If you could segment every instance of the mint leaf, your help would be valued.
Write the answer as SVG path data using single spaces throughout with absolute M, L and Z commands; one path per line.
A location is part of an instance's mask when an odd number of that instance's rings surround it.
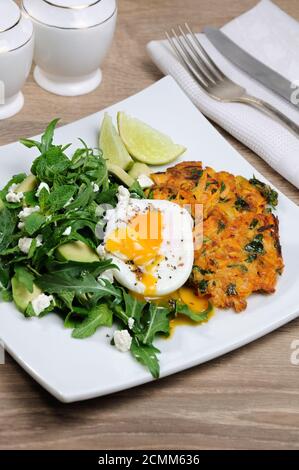
M 73 196 L 77 188 L 75 185 L 61 185 L 50 193 L 47 202 L 47 206 L 49 210 L 53 213 L 63 208 L 67 203 Z
M 81 339 L 89 337 L 93 335 L 100 326 L 106 326 L 111 327 L 113 319 L 112 311 L 108 308 L 107 304 L 100 304 L 92 309 L 90 313 L 87 318 L 85 318 L 81 324 L 73 330 L 72 337 L 74 338 Z
M 142 344 L 135 338 L 133 338 L 131 346 L 131 352 L 135 359 L 142 364 L 148 368 L 154 378 L 159 378 L 160 372 L 160 368 L 158 360 L 156 355 L 161 352 L 152 345 L 146 345 Z
M 48 150 L 40 155 L 33 163 L 31 169 L 32 174 L 36 175 L 40 180 L 45 182 L 52 183 L 56 177 L 61 177 L 66 170 L 67 170 L 71 163 L 67 156 L 62 151 L 61 147 L 57 146 L 53 146 Z
M 42 214 L 38 213 L 32 213 L 32 214 L 25 218 L 25 229 L 29 235 L 32 235 L 40 229 L 42 225 L 46 222 L 46 219 Z
M 17 216 L 15 212 L 10 210 L 5 207 L 3 207 L 0 211 L 0 253 L 8 247 L 13 240 L 12 239 L 12 235 L 16 226 Z

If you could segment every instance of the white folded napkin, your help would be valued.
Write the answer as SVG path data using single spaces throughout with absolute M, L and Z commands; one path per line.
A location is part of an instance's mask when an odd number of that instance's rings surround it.
M 257 110 L 246 105 L 235 103 L 221 103 L 211 98 L 202 90 L 179 62 L 166 40 L 149 42 L 147 49 L 152 59 L 164 74 L 169 74 L 173 77 L 202 112 L 229 132 L 259 155 L 279 173 L 299 188 L 299 139 L 274 120 Z M 246 51 L 287 78 L 292 82 L 297 82 L 298 91 L 297 96 L 299 100 L 299 23 L 280 9 L 269 0 L 262 0 L 256 7 L 233 20 L 222 28 L 223 32 Z M 223 57 L 213 46 L 204 35 L 200 34 L 198 38 L 222 71 L 235 81 L 246 88 L 248 93 L 266 100 L 294 121 L 299 125 L 299 112 L 284 100 L 258 82 L 252 79 Z M 192 18 L 185 17 L 186 21 L 192 22 Z

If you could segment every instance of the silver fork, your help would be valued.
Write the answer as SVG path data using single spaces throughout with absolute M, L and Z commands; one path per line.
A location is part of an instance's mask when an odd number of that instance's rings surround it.
M 264 101 L 251 95 L 247 94 L 246 89 L 240 86 L 227 77 L 218 67 L 205 50 L 187 23 L 185 23 L 185 30 L 180 26 L 178 26 L 178 33 L 173 29 L 171 30 L 172 36 L 166 32 L 166 36 L 170 44 L 181 63 L 203 89 L 207 93 L 213 98 L 219 101 L 226 102 L 237 102 L 252 106 L 256 108 L 280 122 L 298 138 L 299 136 L 299 126 L 276 108 Z

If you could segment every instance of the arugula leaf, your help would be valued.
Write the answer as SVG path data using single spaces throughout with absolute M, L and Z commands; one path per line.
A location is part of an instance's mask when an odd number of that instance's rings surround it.
M 144 344 L 140 343 L 137 338 L 133 338 L 131 346 L 131 352 L 137 361 L 146 366 L 149 370 L 154 378 L 159 378 L 160 372 L 160 368 L 159 363 L 157 358 L 157 354 L 161 352 L 157 348 L 152 345 Z
M 67 292 L 61 292 L 58 294 L 57 295 L 60 300 L 62 300 L 62 301 L 68 309 L 72 310 L 73 304 L 74 299 L 75 295 L 73 292 L 65 291 Z
M 107 304 L 101 304 L 94 307 L 90 312 L 87 318 L 85 318 L 81 324 L 73 330 L 72 337 L 74 338 L 81 339 L 92 336 L 100 326 L 105 326 L 112 327 L 113 316 L 112 311 L 108 308 Z
M 139 300 L 128 293 L 123 289 L 123 296 L 125 303 L 125 317 L 128 321 L 129 317 L 134 319 L 136 323 L 140 323 L 142 313 L 146 305 L 146 302 L 142 301 Z
M 170 329 L 170 323 L 169 318 L 170 310 L 166 308 L 156 305 L 152 303 L 149 307 L 148 311 L 144 314 L 143 319 L 144 328 L 143 332 L 137 335 L 139 340 L 144 344 L 152 344 L 153 341 L 156 334 L 160 333 L 164 333 L 165 335 L 169 335 Z
M 14 268 L 15 272 L 15 275 L 19 283 L 23 284 L 30 293 L 34 292 L 33 291 L 34 277 L 34 275 L 23 266 L 16 265 Z
M 52 145 L 54 133 L 55 128 L 59 120 L 60 119 L 54 119 L 54 120 L 50 122 L 41 138 L 41 142 L 36 141 L 31 139 L 23 139 L 25 138 L 20 139 L 20 143 L 29 148 L 37 147 L 41 154 L 42 153 L 48 150 Z
M 190 309 L 187 305 L 177 301 L 176 304 L 175 313 L 178 314 L 184 315 L 186 316 L 195 322 L 199 322 L 198 323 L 202 322 L 207 321 L 209 317 L 208 316 L 209 314 L 212 310 L 212 305 L 209 301 L 207 309 L 201 312 L 195 312 Z
M 54 133 L 56 126 L 59 121 L 59 118 L 56 118 L 50 122 L 41 138 L 41 153 L 42 153 L 48 150 L 52 145 Z
M 25 228 L 26 232 L 30 235 L 32 235 L 39 230 L 44 223 L 45 223 L 46 219 L 42 214 L 35 212 L 28 216 L 25 220 Z
M 51 261 L 47 263 L 47 268 L 49 272 L 62 272 L 68 274 L 72 276 L 77 276 L 84 272 L 88 272 L 95 277 L 97 277 L 104 272 L 109 269 L 118 269 L 118 267 L 112 263 L 111 259 L 106 259 L 108 260 L 104 260 L 88 263 L 72 261 L 64 262 L 55 261 Z
M 93 191 L 91 184 L 87 184 L 89 185 L 82 185 L 79 191 L 78 197 L 66 207 L 67 211 L 73 210 L 76 209 L 80 209 L 84 208 L 88 205 L 92 198 L 94 194 Z
M 131 194 L 131 197 L 140 199 L 144 199 L 145 197 L 144 191 L 143 190 L 137 180 L 130 186 L 129 190 Z
M 85 273 L 80 277 L 71 276 L 68 272 L 58 271 L 50 274 L 45 274 L 36 280 L 37 285 L 45 292 L 52 294 L 70 291 L 80 295 L 81 294 L 92 293 L 96 294 L 93 299 L 97 301 L 106 296 L 111 296 L 121 299 L 122 298 L 121 291 L 117 289 L 108 281 L 103 279 L 98 283 L 90 273 Z

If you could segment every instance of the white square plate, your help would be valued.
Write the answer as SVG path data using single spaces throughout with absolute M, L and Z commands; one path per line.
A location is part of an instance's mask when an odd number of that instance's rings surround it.
M 8 351 L 26 371 L 59 400 L 69 402 L 100 396 L 148 382 L 152 379 L 149 373 L 128 354 L 122 354 L 109 345 L 108 329 L 100 329 L 93 337 L 81 341 L 71 338 L 70 330 L 64 328 L 61 320 L 56 315 L 49 315 L 42 319 L 25 319 L 12 304 L 0 303 L 0 336 Z M 249 298 L 247 310 L 239 315 L 230 310 L 218 311 L 208 324 L 196 327 L 184 326 L 177 328 L 171 340 L 157 340 L 157 346 L 161 351 L 161 377 L 165 376 L 202 363 L 233 350 L 266 334 L 295 318 L 298 310 L 299 273 L 298 269 L 299 249 L 299 212 L 297 206 L 280 193 L 278 213 L 280 221 L 280 231 L 285 267 L 284 273 L 279 280 L 276 293 L 270 296 L 254 295 Z M 126 111 L 168 134 L 177 142 L 186 146 L 188 150 L 182 159 L 189 160 L 202 160 L 205 165 L 249 177 L 253 174 L 265 181 L 263 177 L 228 144 L 198 110 L 193 105 L 171 77 L 167 77 L 140 93 L 109 108 L 109 112 L 115 117 L 118 110 Z M 23 147 L 18 142 L 0 148 L 0 187 L 14 174 L 29 170 L 31 162 L 36 153 Z M 76 144 L 76 138 L 81 137 L 91 146 L 95 146 L 103 111 L 57 129 L 55 142 L 63 144 L 70 142 Z

